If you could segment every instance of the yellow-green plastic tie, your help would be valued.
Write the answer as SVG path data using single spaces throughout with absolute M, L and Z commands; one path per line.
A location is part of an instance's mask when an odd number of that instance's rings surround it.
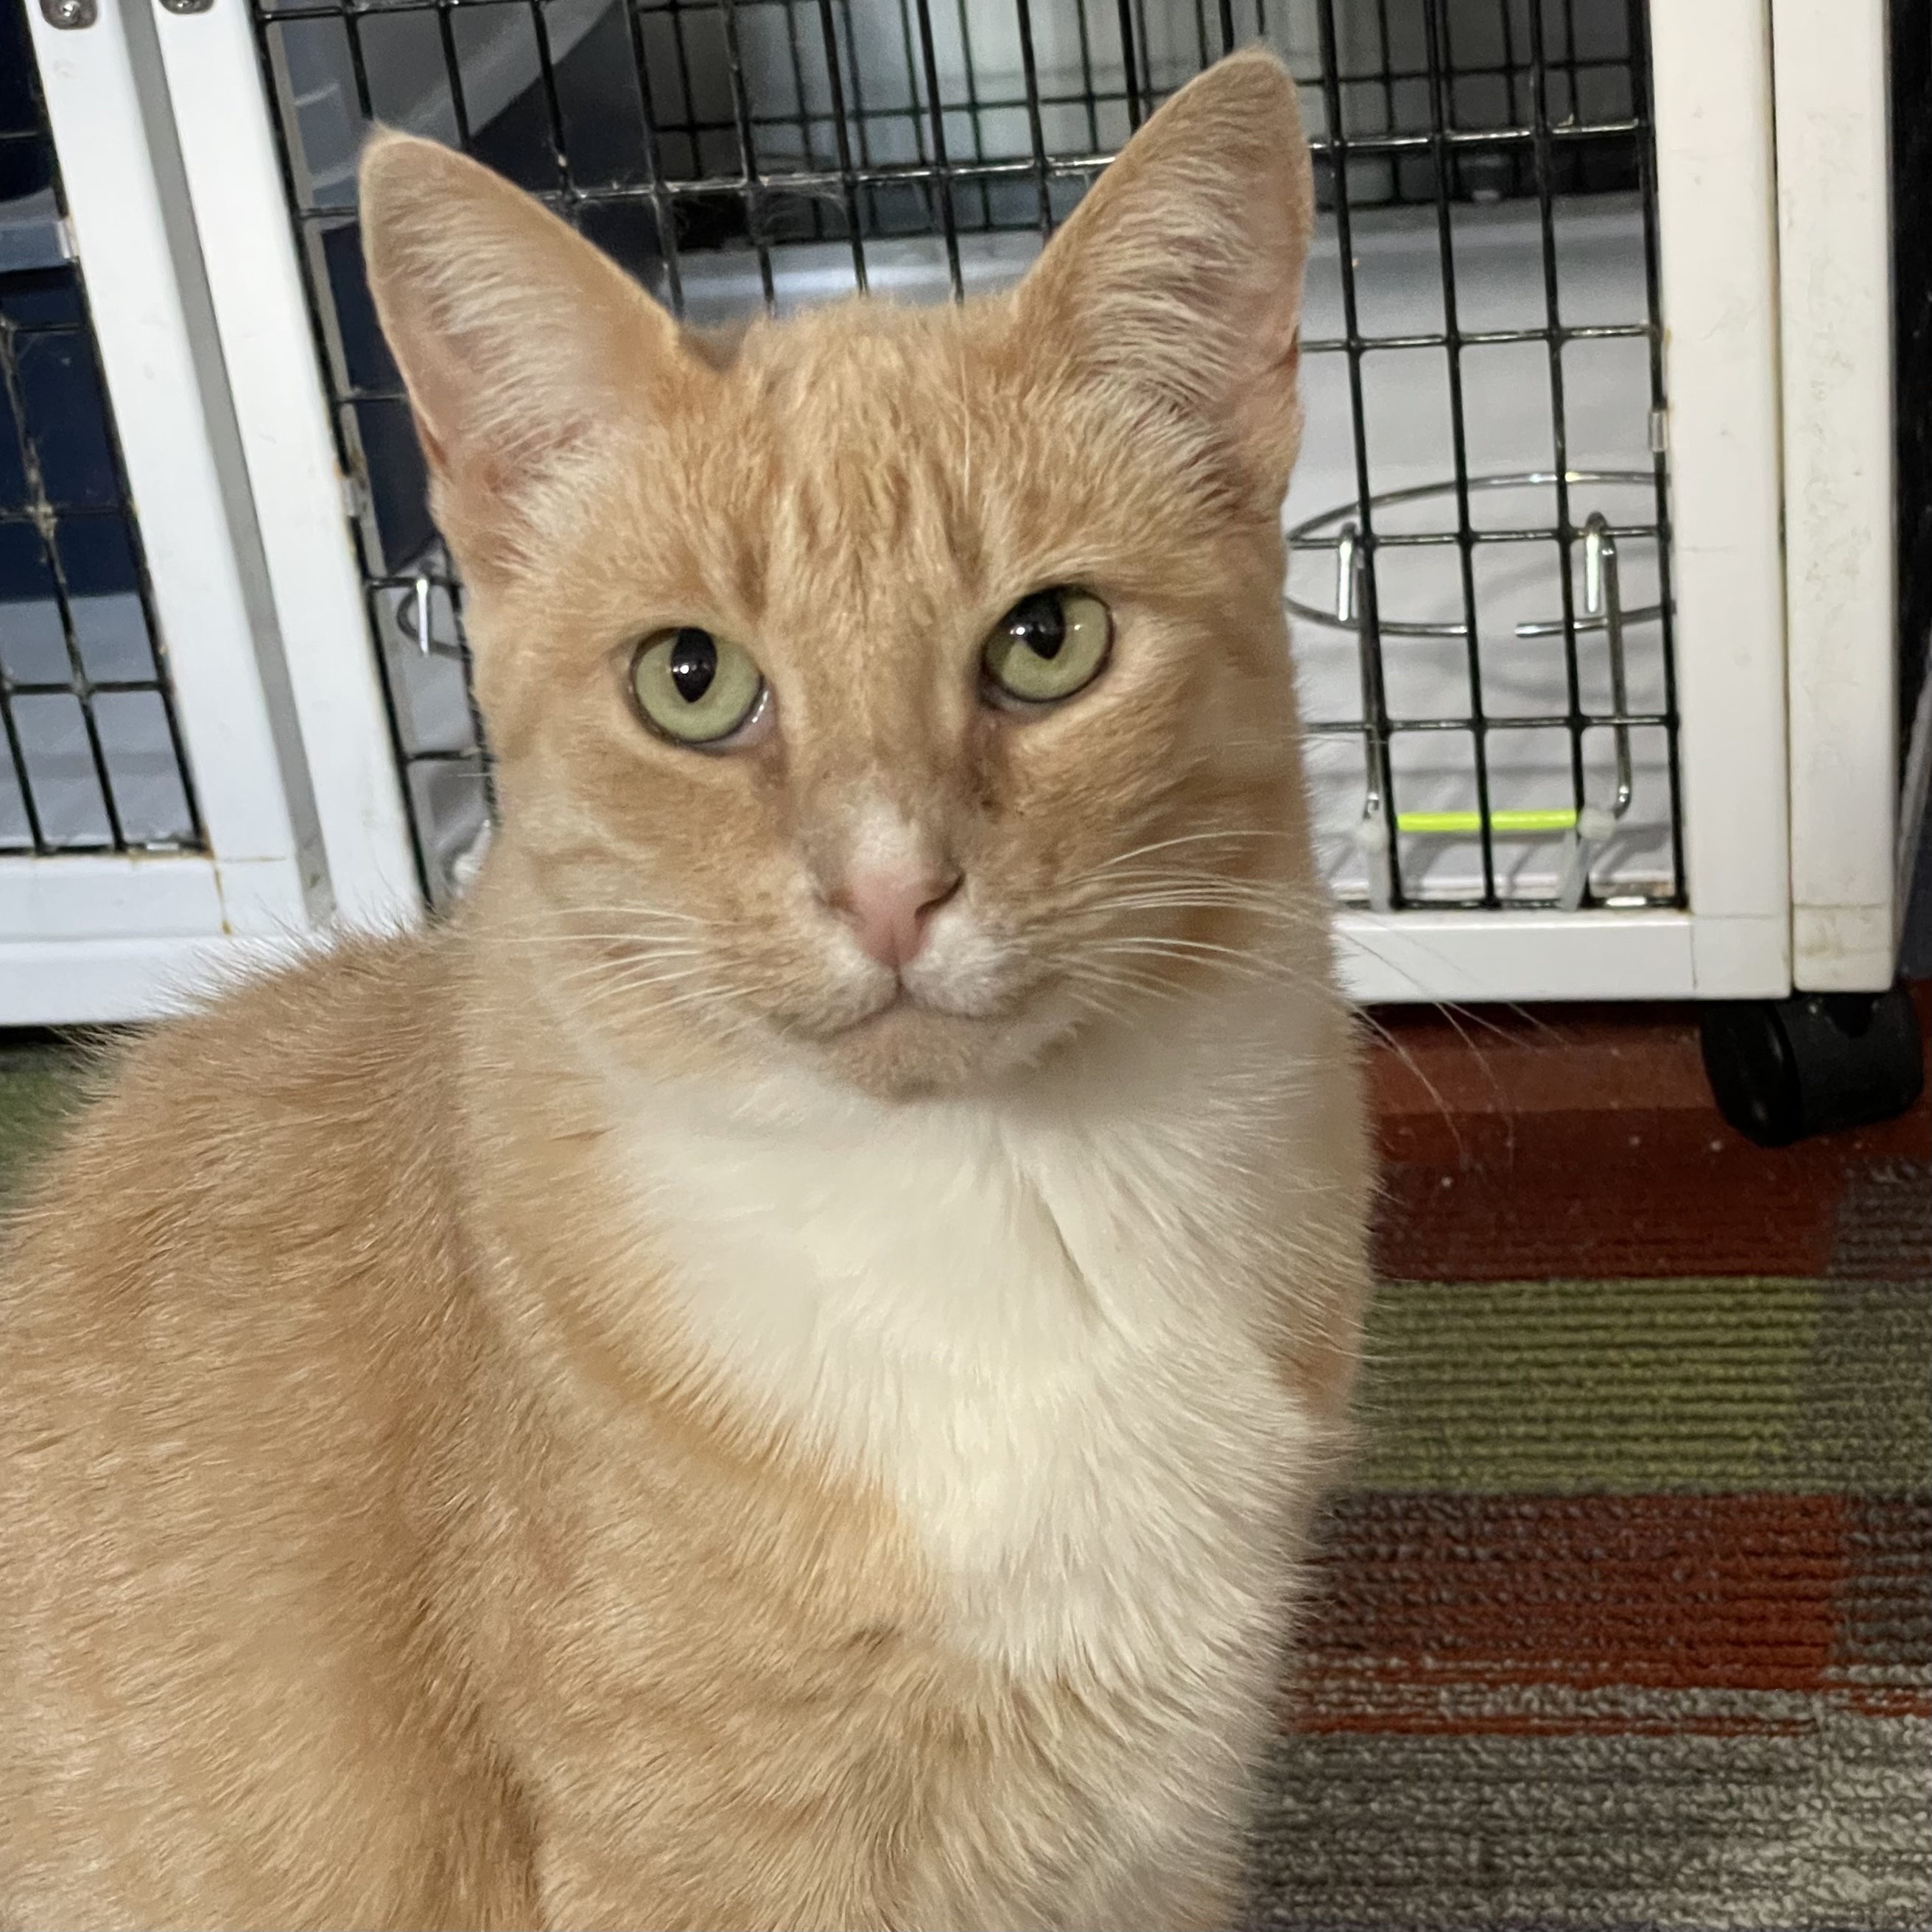
M 1578 814 L 1574 808 L 1498 809 L 1490 813 L 1490 825 L 1492 834 L 1546 832 L 1574 830 Z M 1438 835 L 1479 835 L 1481 827 L 1481 816 L 1475 811 L 1405 812 L 1397 816 L 1398 829 L 1405 834 Z

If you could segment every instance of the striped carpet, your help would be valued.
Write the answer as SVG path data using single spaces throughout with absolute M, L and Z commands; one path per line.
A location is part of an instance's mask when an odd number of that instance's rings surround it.
M 1886 1931 L 1932 1927 L 1932 1129 L 1927 1116 L 1771 1154 L 1738 1141 L 1709 1111 L 1688 1017 L 1651 1011 L 1541 1021 L 1393 1017 L 1372 1071 L 1388 1177 L 1377 1244 L 1384 1286 L 1374 1312 L 1353 1485 L 1329 1510 L 1319 1573 L 1255 1844 L 1252 1926 L 1331 1932 Z M 45 1047 L 0 1048 L 0 1174 L 46 1140 L 67 1096 L 69 1062 Z
M 1857 1931 L 1932 1927 L 1932 1130 L 1925 1116 L 1774 1154 L 1742 1143 L 1709 1112 L 1686 1022 L 1621 1016 L 1560 1030 L 1481 1025 L 1467 1044 L 1418 1017 L 1378 1054 L 1378 1099 L 1389 1178 L 1378 1244 L 1385 1283 L 1375 1312 L 1353 1487 L 1330 1510 L 1321 1570 L 1256 1843 L 1254 1926 L 1378 1932 L 1501 1932 L 1501 1928 Z

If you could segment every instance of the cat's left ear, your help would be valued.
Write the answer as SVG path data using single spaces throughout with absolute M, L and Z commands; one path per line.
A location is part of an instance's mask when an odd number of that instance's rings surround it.
M 1114 388 L 1126 408 L 1190 418 L 1235 457 L 1246 482 L 1271 511 L 1285 492 L 1302 424 L 1297 383 L 1303 276 L 1315 223 L 1312 170 L 1293 78 L 1273 54 L 1253 49 L 1225 59 L 1177 92 L 1130 140 L 1047 248 L 1015 295 L 1019 322 L 1028 341 L 1074 377 Z

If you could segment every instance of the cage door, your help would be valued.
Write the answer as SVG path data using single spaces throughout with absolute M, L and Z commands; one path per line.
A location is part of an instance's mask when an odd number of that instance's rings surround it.
M 146 17 L 103 5 L 3 0 L 7 128 L 0 131 L 0 368 L 5 374 L 0 547 L 0 1024 L 135 1019 L 167 1010 L 223 965 L 285 946 L 328 916 L 329 892 L 253 528 L 177 170 L 156 141 L 169 125 L 140 43 Z
M 352 490 L 352 565 L 340 571 L 343 512 L 320 460 L 257 496 L 285 629 L 322 604 L 281 592 L 303 542 L 331 553 L 326 650 L 346 686 L 351 598 L 385 705 L 362 743 L 394 752 L 424 891 L 435 902 L 458 892 L 490 811 L 489 760 L 466 677 L 460 586 L 427 515 L 421 459 L 361 274 L 352 160 L 365 126 L 383 120 L 467 149 L 547 200 L 682 314 L 704 322 L 862 291 L 940 300 L 1010 282 L 1147 112 L 1228 45 L 1266 40 L 1298 76 L 1322 198 L 1302 362 L 1310 427 L 1283 522 L 1300 548 L 1289 580 L 1317 818 L 1351 989 L 1371 999 L 1741 996 L 1788 985 L 1790 940 L 1768 0 L 1648 8 L 1640 0 L 1018 0 L 901 8 L 886 0 L 220 1 L 178 14 L 152 0 L 250 462 L 326 421 Z

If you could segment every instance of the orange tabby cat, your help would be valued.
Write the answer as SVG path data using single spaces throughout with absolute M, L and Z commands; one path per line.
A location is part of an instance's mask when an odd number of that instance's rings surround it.
M 1292 82 L 1268 56 L 1226 62 L 1156 115 L 1013 292 L 930 312 L 858 302 L 723 342 L 689 335 L 566 226 L 477 166 L 421 141 L 380 138 L 362 176 L 370 274 L 470 590 L 479 692 L 500 763 L 504 826 L 470 902 L 440 928 L 340 946 L 157 1034 L 46 1172 L 14 1238 L 0 1322 L 0 1920 L 16 1927 L 1222 1927 L 1235 1915 L 1245 1810 L 1266 1741 L 1302 1538 L 1342 1425 L 1363 1294 L 1365 1162 L 1355 1073 L 1308 848 L 1276 515 L 1298 442 L 1297 308 L 1313 204 Z

